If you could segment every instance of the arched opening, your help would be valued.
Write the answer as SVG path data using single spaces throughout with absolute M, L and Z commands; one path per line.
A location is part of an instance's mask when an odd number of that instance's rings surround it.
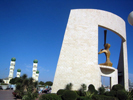
M 111 77 L 101 76 L 101 83 L 102 87 L 104 87 L 106 91 L 110 91 L 111 87 L 111 83 L 110 80 L 111 82 Z
M 110 60 L 113 64 L 112 67 L 116 68 L 116 70 L 118 65 L 120 52 L 121 47 L 121 43 L 122 39 L 121 40 L 120 36 L 118 36 L 115 32 L 115 35 L 113 31 L 112 33 L 112 31 L 102 27 L 103 26 L 99 26 L 98 29 L 98 51 L 99 53 L 100 49 L 104 49 L 104 30 L 107 30 L 106 43 L 108 43 L 112 46 L 109 48 L 111 54 L 110 56 Z M 105 63 L 106 59 L 106 58 L 105 54 L 99 54 L 98 57 L 98 64 L 103 63 Z

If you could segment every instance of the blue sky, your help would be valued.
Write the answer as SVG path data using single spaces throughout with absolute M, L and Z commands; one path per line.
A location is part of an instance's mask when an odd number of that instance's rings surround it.
M 38 69 L 40 72 L 39 81 L 53 81 L 58 60 L 60 52 L 67 23 L 69 15 L 71 9 L 98 9 L 108 11 L 113 13 L 121 17 L 126 23 L 127 41 L 128 59 L 129 77 L 133 83 L 133 59 L 132 61 L 133 53 L 132 41 L 133 33 L 133 26 L 128 24 L 127 18 L 130 12 L 133 11 L 133 0 L 0 0 L 0 57 L 1 55 L 0 64 L 0 78 L 8 77 L 9 71 L 10 61 L 12 57 L 16 57 L 16 63 L 14 73 L 14 77 L 16 76 L 16 72 L 19 67 L 22 71 L 21 75 L 25 73 L 30 77 L 32 76 L 32 72 L 33 62 L 34 59 L 38 59 Z M 107 42 L 111 44 L 111 49 L 110 47 L 111 55 L 111 60 L 113 64 L 113 67 L 117 68 L 121 42 L 121 38 L 109 30 L 107 33 Z M 104 29 L 99 27 L 99 50 L 103 48 L 103 37 L 104 39 L 103 31 Z M 101 54 L 99 57 L 99 63 L 105 62 L 105 56 Z

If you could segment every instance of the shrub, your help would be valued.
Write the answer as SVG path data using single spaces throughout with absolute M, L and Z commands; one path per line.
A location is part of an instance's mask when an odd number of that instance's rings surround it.
M 23 100 L 30 100 L 32 98 L 28 97 L 28 95 L 24 95 L 22 99 Z
M 85 96 L 91 99 L 94 94 L 95 93 L 91 93 L 90 91 L 87 91 Z
M 80 90 L 78 91 L 74 91 L 79 97 L 80 95 Z
M 91 98 L 85 97 L 83 96 L 81 96 L 76 99 L 78 100 L 93 100 Z
M 66 85 L 65 89 L 68 90 L 72 90 L 72 88 L 73 84 L 71 83 L 70 83 Z
M 3 83 L 0 84 L 3 85 L 7 85 L 9 84 Z
M 131 99 L 133 100 L 133 90 L 129 92 L 127 92 L 128 100 L 132 100 Z
M 77 94 L 73 91 L 67 90 L 63 93 L 62 98 L 64 100 L 76 100 L 77 98 Z
M 67 90 L 61 89 L 60 88 L 57 92 L 57 95 L 63 95 L 63 93 Z
M 39 100 L 62 100 L 61 97 L 55 94 L 44 94 L 40 96 Z
M 89 91 L 92 93 L 97 94 L 98 92 L 97 90 L 96 92 L 94 85 L 90 84 L 88 88 L 88 92 Z
M 109 96 L 116 97 L 117 92 L 113 90 L 112 89 L 109 93 L 108 91 L 104 93 L 104 95 Z
M 38 82 L 33 82 L 33 78 L 27 78 L 27 75 L 25 74 L 23 74 L 22 77 L 18 78 L 13 78 L 15 79 L 11 81 L 11 83 L 15 83 L 16 85 L 16 90 L 14 91 L 16 94 L 18 98 L 23 98 L 23 100 L 35 100 L 33 99 L 37 98 L 38 95 L 36 87 L 37 87 Z
M 109 96 L 101 95 L 93 95 L 92 99 L 95 100 L 119 100 L 117 98 Z
M 79 93 L 78 95 L 81 96 L 85 96 L 85 91 L 87 86 L 84 84 L 82 84 L 80 89 L 79 90 L 78 94 Z
M 79 96 L 85 96 L 85 92 L 81 89 L 79 89 L 77 93 Z
M 120 100 L 127 100 L 127 95 L 126 91 L 122 90 L 118 90 L 117 93 L 117 98 Z
M 81 89 L 84 93 L 85 91 L 87 86 L 84 84 L 81 85 Z
M 105 88 L 104 87 L 100 87 L 98 90 L 99 94 L 102 95 L 105 93 Z
M 114 85 L 112 88 L 112 90 L 116 91 L 121 90 L 125 90 L 123 86 L 120 84 L 116 84 L 118 85 Z

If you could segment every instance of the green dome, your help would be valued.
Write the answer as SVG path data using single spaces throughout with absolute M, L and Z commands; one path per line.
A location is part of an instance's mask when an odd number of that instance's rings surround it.
M 32 62 L 37 63 L 38 63 L 38 60 L 36 59 Z
M 16 61 L 16 58 L 14 57 L 10 59 L 12 60 L 10 61 Z
M 18 69 L 17 72 L 21 72 L 21 69 Z
M 39 74 L 39 71 L 37 69 L 36 73 Z

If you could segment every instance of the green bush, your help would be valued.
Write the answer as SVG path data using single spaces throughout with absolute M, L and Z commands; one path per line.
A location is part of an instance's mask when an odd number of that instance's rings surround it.
M 105 88 L 104 87 L 100 87 L 98 90 L 99 94 L 102 95 L 105 93 Z
M 24 95 L 22 99 L 23 100 L 30 100 L 31 99 L 28 95 Z
M 94 93 L 89 92 L 91 91 L 87 91 L 85 95 L 87 97 L 91 99 L 94 94 Z
M 62 98 L 64 100 L 76 100 L 77 98 L 77 94 L 73 91 L 67 90 L 63 93 Z
M 87 86 L 85 85 L 87 84 L 83 84 L 81 85 L 81 89 L 84 93 L 85 91 Z
M 90 93 L 98 94 L 98 92 L 95 88 L 94 85 L 90 84 L 88 88 L 88 91 L 92 92 Z
M 116 91 L 121 90 L 125 90 L 123 86 L 120 84 L 116 84 L 118 85 L 114 85 L 112 88 L 112 90 Z
M 0 84 L 3 85 L 7 85 L 9 84 L 3 83 Z
M 109 96 L 116 97 L 117 92 L 113 90 L 112 89 L 109 93 L 108 91 L 104 93 L 104 95 Z
M 57 95 L 63 95 L 63 93 L 67 90 L 61 89 L 60 88 L 57 92 Z
M 66 85 L 65 89 L 68 90 L 72 90 L 72 88 L 73 84 L 71 83 L 70 83 Z
M 74 91 L 79 97 L 80 95 L 80 90 L 76 91 Z
M 127 92 L 128 100 L 133 100 L 133 90 L 129 92 Z
M 55 94 L 44 94 L 40 96 L 39 100 L 62 100 L 61 97 Z
M 81 89 L 79 89 L 76 93 L 80 96 L 85 96 L 85 91 L 84 91 Z
M 126 91 L 122 90 L 118 90 L 117 93 L 117 98 L 120 100 L 127 100 L 127 95 Z
M 103 95 L 93 95 L 92 99 L 95 100 L 119 100 L 115 97 L 107 96 Z
M 88 97 L 81 96 L 76 99 L 78 100 L 93 100 Z
M 80 89 L 78 91 L 78 95 L 81 96 L 85 96 L 85 91 L 87 86 L 84 84 L 82 84 Z

